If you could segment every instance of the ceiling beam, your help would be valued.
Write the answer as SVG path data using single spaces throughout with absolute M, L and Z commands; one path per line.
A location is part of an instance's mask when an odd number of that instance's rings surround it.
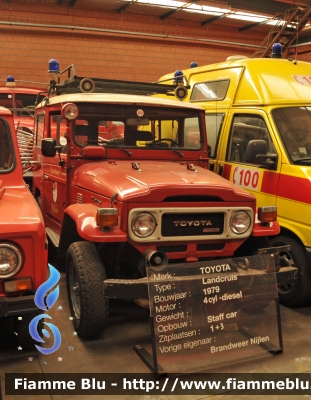
M 218 16 L 215 16 L 209 19 L 202 22 L 201 21 L 201 26 L 203 26 L 207 24 L 211 23 L 215 21 L 223 18 L 227 16 L 228 14 L 229 16 L 229 13 L 225 13 Z
M 129 2 L 121 7 L 117 10 L 117 13 L 120 13 L 127 9 L 129 7 L 137 2 L 137 0 L 131 0 L 133 1 Z
M 271 21 L 271 19 L 266 19 L 263 21 L 250 24 L 247 25 L 238 29 L 238 30 L 242 32 L 242 31 L 250 29 L 260 25 L 266 24 L 266 23 Z
M 188 6 L 200 0 L 189 0 L 187 3 L 180 7 L 177 7 L 177 8 L 170 11 L 165 14 L 164 14 L 159 18 L 162 20 L 176 13 L 177 12 L 185 10 Z

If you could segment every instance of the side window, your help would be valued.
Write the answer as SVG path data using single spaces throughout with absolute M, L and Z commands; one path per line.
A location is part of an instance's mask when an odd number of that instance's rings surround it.
M 4 93 L 2 94 L 0 94 L 0 106 L 10 109 L 14 108 L 13 107 L 13 96 L 12 94 Z
M 217 145 L 219 139 L 219 135 L 221 131 L 225 115 L 220 113 L 218 114 L 213 113 L 215 114 L 206 114 L 205 117 L 206 124 L 207 140 L 208 145 L 209 157 L 214 158 L 215 158 Z
M 13 147 L 11 139 L 11 132 L 9 127 L 5 120 L 1 119 L 0 120 L 0 173 L 4 173 L 9 171 L 13 168 L 14 162 L 15 161 Z
M 224 100 L 230 83 L 228 79 L 225 80 L 209 81 L 195 84 L 191 96 L 190 101 L 197 101 L 220 100 Z
M 36 116 L 36 130 L 35 128 L 36 136 L 36 146 L 41 147 L 41 144 L 44 133 L 44 128 L 45 122 L 44 124 L 45 116 L 44 114 L 41 114 Z
M 267 145 L 267 153 L 275 154 L 275 150 L 274 146 L 264 120 L 260 116 L 247 114 L 244 115 L 238 114 L 233 117 L 230 133 L 227 152 L 226 160 L 238 163 L 245 163 L 246 150 L 249 142 L 252 140 L 260 139 L 265 141 Z

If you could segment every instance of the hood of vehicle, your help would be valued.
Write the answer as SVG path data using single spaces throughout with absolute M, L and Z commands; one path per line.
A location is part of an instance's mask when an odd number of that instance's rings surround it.
M 213 201 L 243 201 L 254 202 L 253 195 L 238 187 L 216 174 L 210 171 L 185 162 L 181 163 L 174 162 L 136 161 L 115 160 L 117 161 L 111 161 L 97 162 L 89 164 L 85 164 L 77 169 L 74 174 L 73 183 L 79 187 L 106 197 L 110 198 L 113 194 L 118 193 L 118 200 L 132 202 L 159 202 L 169 198 L 177 196 L 187 198 L 185 201 L 191 201 L 190 196 L 205 196 L 205 198 L 216 199 Z
M 43 226 L 43 221 L 41 213 L 37 204 L 34 198 L 30 192 L 26 187 L 22 188 L 23 187 L 17 188 L 5 187 L 0 180 L 0 237 L 2 232 L 8 236 L 11 233 L 21 232 L 20 234 L 28 233 L 37 231 L 39 226 Z

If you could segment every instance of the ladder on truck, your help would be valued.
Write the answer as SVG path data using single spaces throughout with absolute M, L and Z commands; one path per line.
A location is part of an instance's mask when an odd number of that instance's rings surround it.
M 253 55 L 252 58 L 259 58 L 270 57 L 272 47 L 274 43 L 280 43 L 282 46 L 283 52 L 287 49 L 290 54 L 290 49 L 292 45 L 298 38 L 299 34 L 309 21 L 309 17 L 311 14 L 311 6 L 300 6 L 294 9 L 290 9 L 285 12 L 283 17 L 280 18 L 276 23 L 258 48 Z

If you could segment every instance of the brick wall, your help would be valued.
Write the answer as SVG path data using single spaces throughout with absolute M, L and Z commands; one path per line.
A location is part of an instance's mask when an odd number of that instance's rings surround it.
M 126 12 L 119 14 L 79 8 L 78 3 L 72 9 L 65 5 L 57 6 L 56 2 L 46 4 L 16 0 L 12 2 L 0 2 L 0 53 L 1 80 L 5 80 L 8 75 L 14 75 L 15 79 L 28 81 L 48 82 L 47 70 L 49 60 L 55 58 L 59 61 L 61 70 L 74 63 L 78 75 L 83 76 L 144 81 L 155 81 L 165 73 L 188 67 L 193 60 L 202 65 L 220 61 L 233 54 L 239 54 L 251 57 L 268 32 L 267 28 L 262 26 L 241 32 L 233 27 L 225 29 L 216 23 L 204 26 L 199 23 L 169 18 L 162 20 L 156 17 L 137 15 Z M 298 57 L 302 60 L 311 62 L 311 53 L 305 53 Z M 304 47 L 299 49 L 308 50 Z

